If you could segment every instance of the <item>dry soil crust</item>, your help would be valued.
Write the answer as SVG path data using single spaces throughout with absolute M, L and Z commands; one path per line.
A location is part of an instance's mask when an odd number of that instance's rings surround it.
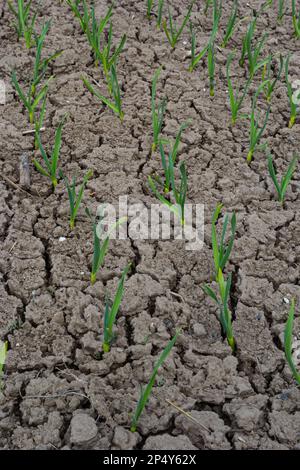
M 96 449 L 291 449 L 300 447 L 300 394 L 285 363 L 282 348 L 282 334 L 289 306 L 283 300 L 295 297 L 300 304 L 299 270 L 300 206 L 298 169 L 282 206 L 276 201 L 264 154 L 258 152 L 250 168 L 245 161 L 248 139 L 248 122 L 240 120 L 233 130 L 230 125 L 225 68 L 229 49 L 240 49 L 247 22 L 242 22 L 227 50 L 217 50 L 217 81 L 215 99 L 209 99 L 205 60 L 193 74 L 187 73 L 189 39 L 187 30 L 173 51 L 153 21 L 148 22 L 145 16 L 145 1 L 120 0 L 113 15 L 114 33 L 118 39 L 126 32 L 128 39 L 118 67 L 124 103 L 125 118 L 123 124 L 84 89 L 81 79 L 82 73 L 101 81 L 101 74 L 93 66 L 87 42 L 66 4 L 45 0 L 41 22 L 52 17 L 52 27 L 46 42 L 47 53 L 64 50 L 51 70 L 55 77 L 50 85 L 44 142 L 52 142 L 57 124 L 67 111 L 69 118 L 64 128 L 61 164 L 66 175 L 81 178 L 88 167 L 94 170 L 84 201 L 94 208 L 100 202 L 116 202 L 119 196 L 128 194 L 130 202 L 141 202 L 148 206 L 154 199 L 147 187 L 147 175 L 160 167 L 158 154 L 150 157 L 151 135 L 150 90 L 153 73 L 160 64 L 163 68 L 157 94 L 168 98 L 164 135 L 174 136 L 180 124 L 190 118 L 191 124 L 183 136 L 179 159 L 186 161 L 189 177 L 189 202 L 204 203 L 207 223 L 217 202 L 222 201 L 227 211 L 236 210 L 238 222 L 236 244 L 228 269 L 233 272 L 232 306 L 235 315 L 234 328 L 239 348 L 234 358 L 222 337 L 215 307 L 201 290 L 202 283 L 211 281 L 213 273 L 209 223 L 206 224 L 205 245 L 201 252 L 188 252 L 181 241 L 138 242 L 133 240 L 113 242 L 95 287 L 90 286 L 89 275 L 92 246 L 91 227 L 82 210 L 74 234 L 68 231 L 68 203 L 62 182 L 53 194 L 44 178 L 32 169 L 31 195 L 16 190 L 0 178 L 0 254 L 0 338 L 10 341 L 4 390 L 0 397 L 0 448 L 5 449 L 91 448 Z M 28 127 L 26 114 L 9 83 L 12 68 L 25 84 L 33 60 L 33 53 L 17 42 L 8 7 L 0 7 L 1 44 L 0 78 L 7 83 L 7 104 L 1 107 L 0 126 L 1 143 L 0 154 L 1 174 L 17 182 L 19 178 L 19 158 L 24 152 L 33 155 L 33 137 L 21 135 Z M 290 131 L 287 127 L 289 114 L 285 86 L 281 81 L 275 92 L 265 138 L 273 152 L 278 172 L 285 170 L 292 156 L 300 147 L 300 120 Z M 117 338 L 110 354 L 99 355 L 105 288 L 115 289 L 120 274 L 130 259 L 135 267 L 126 284 L 126 292 L 117 323 Z M 258 33 L 269 31 L 267 50 L 276 53 L 293 52 L 290 74 L 299 79 L 299 43 L 292 37 L 291 14 L 289 10 L 281 26 L 276 25 L 276 9 L 271 8 L 258 20 Z M 139 396 L 139 385 L 147 382 L 154 363 L 177 326 L 184 330 L 165 365 L 135 434 L 129 432 L 130 417 Z M 192 16 L 199 43 L 203 44 L 210 31 L 211 19 L 204 16 L 202 2 L 196 2 Z M 177 412 L 165 400 L 169 400 L 191 413 L 208 431 Z M 260 2 L 248 2 L 240 1 L 240 16 L 247 16 Z M 186 11 L 189 1 L 172 1 L 176 18 Z M 231 2 L 223 2 L 222 29 L 227 25 Z M 245 70 L 233 66 L 235 83 L 245 79 Z M 97 15 L 106 12 L 108 2 L 97 0 Z M 299 331 L 299 308 L 294 328 Z M 248 97 L 244 108 L 249 110 L 250 101 Z M 261 99 L 259 106 L 265 109 L 266 103 Z

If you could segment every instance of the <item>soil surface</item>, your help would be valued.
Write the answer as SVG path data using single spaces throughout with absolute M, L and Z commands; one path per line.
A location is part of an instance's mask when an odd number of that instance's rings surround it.
M 96 79 L 106 94 L 102 73 L 95 68 L 86 38 L 65 2 L 45 0 L 39 22 L 52 18 L 52 27 L 45 43 L 45 55 L 63 50 L 49 71 L 55 76 L 49 87 L 43 142 L 51 148 L 57 126 L 65 112 L 70 115 L 64 127 L 60 166 L 68 177 L 76 176 L 79 182 L 89 167 L 95 171 L 87 187 L 75 230 L 68 230 L 69 207 L 64 184 L 60 181 L 54 194 L 47 179 L 40 175 L 30 163 L 31 187 L 25 191 L 13 186 L 11 181 L 19 185 L 20 157 L 27 153 L 30 162 L 34 154 L 33 134 L 22 135 L 30 128 L 27 115 L 11 86 L 10 77 L 13 68 L 24 87 L 32 69 L 34 50 L 27 51 L 22 41 L 18 43 L 6 1 L 0 8 L 0 78 L 7 83 L 6 105 L 0 105 L 0 238 L 0 338 L 8 340 L 9 348 L 3 390 L 0 394 L 0 449 L 300 449 L 300 393 L 285 361 L 282 344 L 284 327 L 291 298 L 297 299 L 295 334 L 300 330 L 300 290 L 299 280 L 300 238 L 300 166 L 296 171 L 282 206 L 278 201 L 268 174 L 266 153 L 258 150 L 250 167 L 245 161 L 249 139 L 249 120 L 239 119 L 235 127 L 231 127 L 226 78 L 226 61 L 230 50 L 238 50 L 231 70 L 235 86 L 246 82 L 247 70 L 238 66 L 241 43 L 253 8 L 257 8 L 263 2 L 240 0 L 239 17 L 249 17 L 241 22 L 227 48 L 216 48 L 216 95 L 209 98 L 206 58 L 193 73 L 188 73 L 190 41 L 187 27 L 175 48 L 171 49 L 164 33 L 157 29 L 155 17 L 149 22 L 145 14 L 145 1 L 127 0 L 116 2 L 113 18 L 114 39 L 127 33 L 127 43 L 117 65 L 125 115 L 123 123 L 84 88 L 81 75 Z M 89 279 L 93 245 L 91 224 L 84 211 L 85 205 L 94 211 L 100 202 L 117 203 L 119 196 L 127 195 L 130 203 L 140 202 L 147 207 L 156 201 L 148 186 L 147 177 L 161 167 L 159 155 L 150 153 L 152 138 L 150 94 L 153 74 L 160 65 L 163 69 L 158 85 L 158 97 L 166 96 L 168 101 L 163 136 L 173 139 L 181 123 L 190 120 L 189 128 L 183 133 L 179 159 L 186 162 L 189 180 L 188 202 L 205 204 L 205 242 L 201 251 L 186 251 L 184 240 L 140 241 L 131 239 L 112 241 L 104 264 L 92 288 Z M 237 231 L 235 245 L 225 274 L 233 272 L 231 304 L 235 319 L 233 325 L 238 347 L 234 356 L 222 335 L 216 307 L 200 288 L 213 280 L 213 268 L 210 229 L 211 215 L 218 201 L 224 203 L 224 211 L 237 213 Z M 300 119 L 288 130 L 289 106 L 283 78 L 273 94 L 270 117 L 263 140 L 272 152 L 278 173 L 284 172 L 293 155 L 300 150 Z M 300 78 L 299 42 L 293 37 L 290 7 L 279 26 L 276 5 L 260 16 L 257 25 L 257 37 L 269 33 L 264 53 L 291 53 L 290 74 L 295 80 Z M 126 282 L 124 297 L 116 325 L 116 338 L 110 353 L 102 354 L 103 315 L 106 290 L 113 292 L 128 261 L 134 264 Z M 140 387 L 148 382 L 154 364 L 177 327 L 182 333 L 161 371 L 135 434 L 129 431 L 131 417 L 139 397 Z M 211 28 L 211 9 L 206 17 L 203 11 L 204 2 L 195 2 L 192 15 L 199 47 L 208 38 Z M 189 4 L 187 0 L 173 0 L 172 4 L 175 20 L 181 20 Z M 232 1 L 224 3 L 218 44 L 228 21 Z M 242 110 L 249 113 L 253 92 L 262 79 L 258 72 Z M 107 10 L 108 2 L 96 0 L 96 12 L 99 17 Z M 257 107 L 265 111 L 268 105 L 261 94 Z M 194 419 L 189 419 L 168 402 L 188 411 Z

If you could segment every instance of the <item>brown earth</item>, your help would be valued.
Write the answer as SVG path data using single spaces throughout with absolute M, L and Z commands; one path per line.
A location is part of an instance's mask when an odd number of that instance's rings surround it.
M 26 113 L 9 84 L 12 68 L 25 84 L 35 54 L 17 42 L 7 5 L 0 7 L 1 47 L 0 78 L 8 84 L 7 104 L 1 107 L 0 124 L 1 203 L 0 208 L 0 277 L 0 338 L 9 340 L 9 350 L 3 391 L 0 395 L 0 449 L 94 448 L 102 449 L 295 449 L 300 447 L 300 393 L 284 360 L 282 334 L 289 307 L 286 300 L 295 297 L 300 305 L 299 269 L 300 231 L 299 165 L 282 207 L 277 201 L 268 173 L 265 153 L 258 151 L 250 168 L 246 163 L 249 121 L 240 119 L 235 128 L 231 128 L 226 79 L 226 62 L 229 50 L 240 49 L 247 22 L 242 22 L 226 50 L 216 50 L 216 98 L 209 98 L 206 59 L 192 74 L 187 71 L 190 42 L 187 28 L 173 52 L 163 32 L 157 30 L 154 19 L 149 23 L 145 15 L 145 1 L 121 0 L 113 15 L 114 34 L 118 38 L 126 32 L 128 39 L 118 64 L 125 114 L 123 123 L 89 94 L 80 80 L 83 73 L 101 82 L 101 72 L 93 67 L 88 44 L 67 5 L 45 0 L 41 20 L 52 18 L 52 27 L 45 44 L 47 54 L 63 50 L 50 71 L 56 76 L 49 89 L 44 141 L 52 144 L 57 124 L 67 111 L 69 117 L 64 129 L 60 164 L 66 175 L 81 178 L 88 168 L 94 169 L 74 233 L 68 230 L 68 203 L 64 185 L 60 182 L 54 195 L 47 180 L 31 168 L 32 186 L 27 194 L 11 186 L 4 177 L 19 183 L 19 161 L 22 154 L 33 155 L 33 137 L 21 135 L 29 127 Z M 186 252 L 183 241 L 113 241 L 96 284 L 91 288 L 89 278 L 92 249 L 91 226 L 83 211 L 86 204 L 93 209 L 100 202 L 115 203 L 120 195 L 128 195 L 129 202 L 156 203 L 147 186 L 147 175 L 160 168 L 159 155 L 150 156 L 151 138 L 150 93 L 152 75 L 159 65 L 163 67 L 157 94 L 168 98 L 164 135 L 174 137 L 180 124 L 190 119 L 191 123 L 181 139 L 180 160 L 185 160 L 189 177 L 188 203 L 205 203 L 206 232 L 204 248 L 198 252 Z M 222 336 L 215 306 L 202 292 L 201 285 L 212 280 L 213 271 L 209 221 L 214 208 L 221 200 L 228 212 L 236 210 L 238 220 L 236 242 L 228 268 L 234 275 L 231 299 L 235 317 L 233 327 L 239 349 L 234 357 Z M 289 109 L 285 85 L 282 79 L 273 95 L 271 112 L 264 140 L 272 151 L 279 174 L 285 170 L 294 153 L 300 149 L 300 120 L 288 130 Z M 290 75 L 299 80 L 299 41 L 293 38 L 290 10 L 279 27 L 276 23 L 276 8 L 270 8 L 258 20 L 258 33 L 269 32 L 265 53 L 292 53 Z M 121 272 L 130 259 L 134 267 L 126 282 L 126 291 L 117 322 L 116 340 L 109 354 L 100 354 L 105 293 L 107 288 L 113 293 Z M 181 327 L 183 332 L 158 376 L 158 380 L 135 434 L 129 433 L 130 419 L 139 395 L 139 385 L 147 383 L 154 363 L 177 327 Z M 196 1 L 192 15 L 200 45 L 210 33 L 211 20 Z M 240 2 L 240 17 L 249 15 L 261 2 L 245 2 Z M 174 0 L 175 18 L 185 12 L 189 1 Z M 234 83 L 243 82 L 247 73 L 237 65 L 237 52 Z M 190 412 L 200 425 L 179 413 L 166 399 Z M 225 3 L 221 22 L 223 31 L 228 21 L 231 2 Z M 97 14 L 106 12 L 108 2 L 98 0 Z M 300 331 L 299 306 L 294 331 Z M 251 101 L 248 95 L 243 109 L 248 112 Z M 261 96 L 258 107 L 266 109 L 266 103 Z M 261 80 L 257 75 L 252 92 Z

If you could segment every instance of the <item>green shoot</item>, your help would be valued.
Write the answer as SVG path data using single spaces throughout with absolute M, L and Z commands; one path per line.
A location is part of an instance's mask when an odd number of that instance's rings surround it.
M 181 175 L 181 181 L 179 189 L 176 187 L 174 173 L 174 166 L 172 158 L 169 156 L 167 172 L 169 177 L 170 177 L 172 193 L 176 203 L 175 205 L 168 199 L 161 195 L 154 182 L 150 175 L 148 178 L 149 186 L 158 200 L 168 207 L 168 209 L 172 212 L 179 218 L 181 225 L 185 225 L 185 218 L 184 209 L 187 192 L 187 174 L 184 162 L 181 163 L 179 167 L 180 177 Z
M 55 136 L 54 146 L 52 152 L 51 157 L 49 158 L 43 146 L 41 141 L 39 131 L 36 135 L 38 145 L 45 167 L 43 167 L 35 158 L 33 161 L 35 167 L 43 176 L 47 177 L 51 180 L 54 190 L 58 183 L 57 178 L 58 166 L 58 162 L 59 158 L 62 139 L 62 129 L 66 119 L 66 116 L 64 116 L 59 125 L 56 131 Z
M 233 247 L 236 228 L 236 214 L 233 212 L 230 223 L 231 229 L 231 235 L 229 239 L 228 244 L 225 243 L 225 238 L 227 230 L 229 219 L 228 213 L 226 214 L 221 234 L 220 242 L 218 239 L 216 225 L 223 206 L 222 204 L 218 204 L 213 214 L 212 221 L 212 244 L 215 272 L 216 279 L 218 279 L 220 269 L 223 273 L 223 271 L 227 262 L 229 258 Z
M 256 24 L 257 18 L 255 17 L 251 22 L 249 26 L 246 34 L 243 40 L 242 53 L 240 61 L 240 65 L 243 66 L 247 56 L 248 62 L 248 66 L 251 78 L 254 76 L 258 69 L 264 66 L 268 62 L 269 58 L 264 59 L 259 61 L 259 57 L 261 53 L 267 39 L 268 35 L 267 33 L 264 34 L 261 40 L 252 45 L 254 33 L 256 28 Z
M 190 17 L 194 3 L 195 0 L 193 0 L 181 25 L 178 30 L 176 26 L 176 25 L 173 24 L 173 21 L 169 5 L 168 4 L 169 28 L 168 30 L 167 22 L 165 19 L 162 24 L 162 25 L 168 41 L 170 44 L 172 48 L 174 48 L 180 37 Z
M 82 15 L 78 6 L 79 4 L 79 0 L 71 1 L 73 0 L 66 0 L 67 5 L 68 4 L 72 11 L 75 17 L 79 20 L 82 31 L 85 33 L 87 32 L 89 25 L 90 17 L 90 13 L 87 6 L 86 0 L 82 0 L 83 8 L 83 13 Z
M 285 0 L 278 0 L 278 14 L 277 19 L 278 23 L 281 23 L 285 14 L 287 10 L 287 8 L 285 6 Z
M 32 89 L 30 85 L 27 95 L 23 90 L 20 85 L 16 77 L 15 70 L 12 73 L 12 84 L 16 91 L 20 99 L 27 110 L 29 115 L 29 120 L 30 124 L 34 124 L 34 114 L 41 100 L 43 100 L 47 94 L 49 81 L 53 78 L 51 76 L 46 83 L 41 88 L 38 93 L 34 97 L 32 94 Z
M 100 239 L 102 235 L 102 224 L 97 224 L 95 219 L 93 221 L 89 210 L 86 208 L 86 212 L 92 221 L 93 229 L 93 243 L 94 247 L 92 265 L 91 276 L 90 280 L 92 285 L 96 282 L 97 274 L 104 261 L 105 256 L 109 247 L 110 237 L 111 239 L 111 233 L 120 225 L 124 223 L 127 219 L 127 217 L 122 217 L 109 228 L 108 234 L 103 241 Z M 103 216 L 103 208 L 100 214 L 100 223 Z M 97 234 L 100 230 L 100 236 Z
M 228 277 L 228 280 L 225 282 L 221 267 L 218 272 L 217 280 L 219 288 L 220 301 L 214 291 L 207 285 L 204 285 L 202 288 L 205 293 L 213 300 L 216 302 L 219 307 L 220 311 L 219 321 L 220 321 L 223 331 L 227 338 L 227 341 L 233 352 L 234 352 L 236 347 L 235 340 L 233 335 L 232 322 L 232 313 L 228 307 L 228 303 L 231 285 L 232 279 L 231 273 Z
M 269 173 L 271 177 L 277 192 L 279 200 L 282 204 L 284 201 L 284 199 L 287 188 L 292 178 L 294 172 L 297 166 L 298 161 L 298 157 L 296 156 L 294 157 L 289 165 L 286 173 L 283 177 L 280 184 L 279 182 L 276 175 L 275 169 L 273 163 L 272 155 L 269 155 L 268 160 L 268 165 Z
M 67 178 L 63 174 L 61 170 L 60 175 L 64 180 L 67 190 L 69 199 L 70 209 L 70 229 L 73 230 L 75 226 L 75 222 L 80 205 L 82 200 L 85 187 L 88 181 L 93 174 L 93 170 L 89 170 L 84 177 L 77 196 L 76 195 L 76 179 L 77 178 L 73 177 L 71 185 Z
M 208 52 L 208 65 L 209 79 L 210 97 L 214 97 L 215 92 L 214 90 L 215 84 L 215 58 L 214 47 L 214 43 L 210 43 L 209 45 Z
M 222 42 L 221 45 L 222 48 L 226 47 L 229 41 L 233 34 L 235 28 L 237 15 L 238 9 L 238 0 L 234 1 L 228 24 L 227 25 L 225 34 Z
M 229 97 L 231 112 L 231 119 L 232 125 L 234 125 L 239 115 L 239 112 L 252 80 L 250 76 L 248 79 L 241 94 L 240 95 L 240 90 L 239 86 L 235 94 L 233 88 L 233 87 L 230 75 L 230 67 L 235 53 L 231 53 L 228 57 L 226 69 L 228 87 Z
M 162 24 L 162 17 L 164 4 L 164 0 L 159 0 L 158 5 L 157 22 L 157 27 L 160 28 Z
M 48 32 L 50 28 L 51 22 L 49 21 L 45 23 L 40 36 L 36 36 L 35 40 L 36 44 L 36 55 L 35 59 L 34 68 L 33 79 L 31 83 L 31 93 L 33 97 L 35 96 L 37 87 L 41 82 L 45 75 L 50 62 L 54 60 L 62 54 L 62 51 L 58 51 L 49 57 L 42 60 L 41 55 L 42 57 L 42 51 L 45 39 Z
M 189 67 L 189 71 L 192 72 L 200 60 L 204 57 L 207 52 L 209 45 L 208 43 L 197 55 L 196 52 L 196 37 L 194 32 L 192 23 L 190 21 L 191 46 L 191 63 Z
M 292 128 L 295 123 L 297 115 L 299 109 L 298 106 L 300 102 L 300 92 L 299 90 L 293 91 L 292 83 L 290 82 L 289 77 L 289 68 L 290 54 L 289 54 L 286 59 L 285 66 L 285 79 L 287 88 L 287 92 L 289 100 L 290 108 L 290 117 L 288 127 Z
M 266 144 L 258 145 L 265 130 L 268 120 L 270 112 L 270 104 L 266 112 L 261 128 L 259 124 L 260 112 L 258 114 L 256 118 L 256 112 L 257 102 L 258 96 L 262 89 L 264 89 L 268 81 L 264 81 L 258 88 L 252 100 L 252 105 L 250 119 L 250 141 L 249 150 L 247 156 L 247 162 L 250 164 L 256 149 L 261 150 L 266 148 Z
M 218 31 L 221 14 L 221 6 L 218 10 L 217 1 L 218 0 L 214 0 L 213 19 L 213 26 L 209 41 L 207 45 L 196 55 L 196 37 L 194 32 L 192 23 L 190 22 L 191 47 L 191 62 L 189 67 L 189 71 L 192 72 L 195 68 L 199 62 L 205 55 L 211 46 L 214 42 L 216 35 Z
M 166 159 L 162 140 L 159 141 L 159 146 L 162 164 L 164 172 L 165 177 L 164 188 L 164 193 L 169 193 L 171 184 L 171 173 L 176 161 L 179 146 L 182 133 L 188 127 L 188 123 L 183 123 L 180 127 L 173 145 L 174 146 L 170 146 L 169 157 L 169 163 L 171 159 L 172 166 L 170 167 L 171 164 L 168 165 Z
M 14 23 L 15 28 L 17 32 L 18 38 L 19 41 L 23 35 L 27 49 L 29 49 L 33 44 L 32 38 L 34 33 L 34 28 L 38 12 L 31 14 L 31 10 L 32 0 L 28 0 L 27 5 L 24 0 L 17 0 L 17 5 L 14 5 L 12 1 L 8 0 L 8 6 L 10 10 L 16 18 L 16 23 Z
M 279 67 L 278 72 L 273 78 L 273 80 L 271 80 L 271 65 L 272 67 L 271 57 L 269 60 L 264 66 L 263 73 L 263 80 L 267 80 L 267 82 L 264 90 L 267 101 L 268 102 L 270 102 L 275 87 L 281 76 L 284 64 L 283 58 L 280 54 L 280 63 Z
M 50 27 L 50 22 L 46 22 L 43 28 L 40 36 L 36 36 L 35 40 L 36 42 L 36 53 L 32 79 L 29 85 L 27 93 L 22 89 L 17 79 L 14 70 L 12 74 L 12 83 L 20 99 L 23 103 L 29 114 L 29 120 L 32 125 L 35 121 L 34 114 L 41 100 L 43 102 L 43 108 L 45 105 L 44 101 L 48 90 L 48 84 L 53 77 L 49 78 L 44 85 L 43 84 L 38 92 L 37 88 L 41 83 L 45 75 L 50 62 L 54 60 L 63 52 L 59 51 L 47 58 L 41 59 L 43 46 L 47 33 Z M 41 124 L 41 120 L 44 116 L 45 108 L 40 115 L 40 122 L 37 124 Z
M 293 359 L 292 349 L 293 341 L 293 327 L 295 311 L 295 301 L 296 300 L 292 299 L 287 322 L 286 323 L 284 334 L 284 338 L 285 356 L 289 366 L 292 372 L 293 376 L 300 386 L 300 374 L 297 370 L 296 366 Z
M 79 20 L 82 31 L 86 34 L 88 41 L 92 49 L 96 66 L 98 66 L 99 62 L 102 64 L 103 72 L 108 84 L 110 93 L 112 90 L 112 85 L 110 81 L 110 72 L 112 67 L 116 62 L 125 45 L 126 39 L 126 35 L 123 35 L 118 45 L 114 48 L 114 52 L 111 54 L 113 48 L 112 41 L 113 34 L 112 33 L 112 24 L 110 20 L 112 15 L 114 3 L 110 6 L 104 18 L 102 18 L 98 21 L 95 16 L 95 10 L 94 6 L 88 7 L 86 0 L 82 1 L 83 14 L 79 10 L 77 1 L 67 0 L 68 4 L 72 10 L 76 18 Z M 105 29 L 109 22 L 110 21 L 109 28 L 106 35 L 105 33 Z M 102 34 L 106 41 L 106 45 L 102 40 Z M 103 42 L 102 50 L 100 47 Z
M 99 44 L 98 45 L 96 51 L 96 66 L 99 60 L 102 65 L 103 71 L 107 81 L 110 93 L 112 93 L 113 89 L 113 85 L 112 85 L 110 73 L 113 67 L 115 67 L 119 56 L 123 49 L 127 38 L 125 34 L 122 37 L 119 43 L 115 48 L 114 52 L 111 55 L 112 45 L 112 22 L 110 22 L 107 38 L 107 43 L 101 50 Z
M 261 6 L 257 13 L 257 17 L 258 16 L 264 12 L 273 5 L 273 1 L 275 0 L 266 0 Z
M 111 343 L 113 339 L 113 328 L 119 309 L 122 300 L 124 289 L 124 285 L 126 276 L 132 264 L 129 264 L 123 272 L 120 280 L 118 286 L 115 296 L 114 300 L 111 306 L 107 297 L 106 302 L 104 317 L 104 340 L 102 346 L 104 352 L 109 352 Z
M 7 341 L 3 342 L 0 341 L 0 391 L 2 390 L 3 386 L 2 382 L 3 372 L 6 360 L 8 344 Z
M 207 15 L 209 7 L 212 5 L 213 1 L 214 0 L 206 0 L 205 8 L 204 10 L 204 14 Z
M 296 0 L 292 0 L 292 17 L 294 29 L 295 35 L 297 39 L 300 39 L 300 9 L 298 13 L 297 14 L 296 5 Z
M 101 101 L 116 114 L 117 114 L 122 122 L 124 115 L 122 110 L 122 106 L 120 90 L 116 72 L 115 65 L 112 65 L 110 73 L 110 81 L 112 88 L 112 93 L 113 101 L 112 101 L 105 97 L 96 90 L 90 83 L 87 79 L 83 78 L 82 79 L 87 89 Z
M 164 117 L 166 106 L 166 100 L 164 99 L 158 103 L 156 107 L 156 93 L 157 83 L 161 70 L 162 69 L 158 69 L 154 75 L 152 82 L 151 106 L 152 114 L 153 135 L 152 152 L 154 152 L 159 142 L 160 134 L 162 129 Z
M 43 125 L 43 123 L 46 111 L 46 104 L 47 94 L 45 94 L 43 99 L 42 101 L 42 105 L 41 105 L 38 117 L 35 116 L 35 150 L 39 150 L 37 149 L 39 148 L 37 135 L 39 134 Z
M 151 17 L 152 10 L 153 4 L 153 0 L 147 0 L 147 17 L 150 21 Z
M 144 390 L 142 387 L 139 400 L 137 404 L 136 410 L 132 420 L 130 431 L 135 432 L 137 428 L 138 422 L 143 411 L 146 405 L 150 395 L 155 382 L 156 376 L 160 367 L 161 367 L 167 358 L 171 351 L 180 333 L 181 332 L 177 331 L 173 338 L 170 341 L 162 353 L 157 362 L 154 368 L 148 384 Z

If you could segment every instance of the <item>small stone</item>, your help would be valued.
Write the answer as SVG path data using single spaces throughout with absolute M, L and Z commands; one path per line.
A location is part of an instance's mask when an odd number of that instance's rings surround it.
M 97 427 L 94 419 L 87 415 L 82 413 L 78 413 L 72 418 L 70 426 L 71 428 L 71 432 L 70 441 L 73 445 L 78 446 L 84 446 L 85 448 L 89 447 L 94 444 L 97 436 Z
M 284 297 L 283 299 L 284 303 L 289 304 L 290 303 L 288 298 Z
M 131 450 L 135 448 L 137 444 L 141 439 L 140 435 L 136 432 L 137 433 L 132 433 L 131 431 L 127 430 L 120 426 L 117 426 L 115 429 L 114 435 L 112 443 L 113 447 L 112 446 L 113 450 Z
M 201 337 L 206 335 L 206 331 L 204 326 L 202 324 L 198 323 L 197 323 L 193 325 L 193 333 L 194 333 L 196 337 Z
M 59 236 L 59 242 L 62 242 L 66 240 L 66 237 L 61 236 L 60 238 Z
M 60 325 L 64 325 L 64 317 L 63 312 L 60 311 L 60 312 L 55 313 L 53 316 L 53 321 L 56 323 Z
M 95 340 L 95 338 L 93 332 L 89 331 L 91 332 L 86 333 L 80 340 L 80 342 L 85 352 L 91 354 L 95 354 L 99 351 L 100 347 L 99 341 Z

